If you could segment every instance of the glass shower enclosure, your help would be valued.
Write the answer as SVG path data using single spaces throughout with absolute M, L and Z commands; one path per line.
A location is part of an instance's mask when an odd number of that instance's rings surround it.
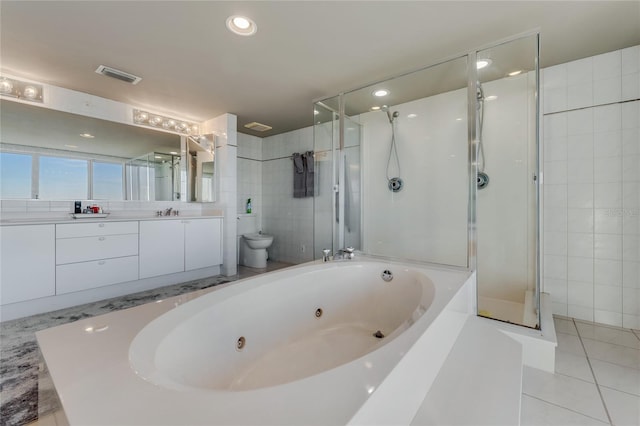
M 325 248 L 336 250 L 350 246 L 370 255 L 477 271 L 478 315 L 534 328 L 538 327 L 538 135 L 538 67 L 538 34 L 533 34 L 500 43 L 440 62 L 430 66 L 320 100 L 314 104 L 314 149 L 316 153 L 316 186 L 318 193 L 314 200 L 315 257 L 320 258 Z
M 177 155 L 152 152 L 125 162 L 125 166 L 127 194 L 127 200 L 150 201 L 175 201 L 180 200 L 180 165 L 181 157 Z

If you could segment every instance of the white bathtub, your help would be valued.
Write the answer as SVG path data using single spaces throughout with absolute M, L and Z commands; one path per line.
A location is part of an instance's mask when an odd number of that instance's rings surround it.
M 42 349 L 71 424 L 321 424 L 408 424 L 422 401 L 470 312 L 472 301 L 469 273 L 370 260 L 361 260 L 309 264 L 268 274 L 242 281 L 192 300 L 149 321 L 139 321 L 127 338 L 119 338 L 119 347 L 108 349 L 118 360 L 104 360 L 103 373 L 93 383 L 95 387 L 60 389 L 56 379 L 55 355 L 48 356 L 46 343 Z M 380 276 L 390 270 L 394 278 L 386 283 Z M 83 353 L 77 360 L 81 364 L 88 354 Z M 79 366 L 67 360 L 68 368 Z

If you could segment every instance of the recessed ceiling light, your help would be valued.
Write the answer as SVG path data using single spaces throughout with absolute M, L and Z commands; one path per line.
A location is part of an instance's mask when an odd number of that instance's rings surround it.
M 489 59 L 479 59 L 476 64 L 477 68 L 478 69 L 482 69 L 490 65 L 493 62 Z
M 411 119 L 414 118 L 418 117 L 417 116 L 417 114 L 413 113 L 409 114 L 406 116 Z
M 378 106 L 373 106 L 369 109 L 371 109 L 371 111 L 376 111 L 380 110 L 380 107 Z
M 485 98 L 486 101 L 492 101 L 497 99 L 498 97 L 495 95 L 490 95 Z
M 388 90 L 384 89 L 378 89 L 373 92 L 373 95 L 377 97 L 382 97 L 386 96 L 390 93 Z
M 228 29 L 236 34 L 246 36 L 250 36 L 256 33 L 257 29 L 257 25 L 254 21 L 247 17 L 238 15 L 234 15 L 229 17 L 226 21 L 226 25 Z
M 516 76 L 522 73 L 522 70 L 518 70 L 508 73 L 508 76 Z
M 89 133 L 83 133 L 78 136 L 80 136 L 84 138 L 91 139 L 95 138 L 95 136 Z

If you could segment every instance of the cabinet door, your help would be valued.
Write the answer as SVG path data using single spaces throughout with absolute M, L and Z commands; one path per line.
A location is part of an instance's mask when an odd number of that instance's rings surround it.
M 6 304 L 55 295 L 55 225 L 29 225 L 25 226 L 0 226 L 0 304 Z
M 189 270 L 219 265 L 222 263 L 222 236 L 221 219 L 191 219 L 185 221 L 185 269 Z
M 182 220 L 171 220 L 162 220 L 140 221 L 139 262 L 139 267 L 140 279 L 184 271 L 184 225 Z

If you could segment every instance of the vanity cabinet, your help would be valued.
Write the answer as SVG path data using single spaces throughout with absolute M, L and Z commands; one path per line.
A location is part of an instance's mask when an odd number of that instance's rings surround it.
M 140 279 L 184 271 L 184 225 L 181 220 L 177 220 L 165 219 L 167 220 L 145 221 L 140 221 L 140 254 L 139 252 Z
M 198 269 L 222 264 L 222 218 L 193 218 L 191 219 L 170 219 L 140 222 L 140 279 Z
M 213 218 L 205 219 L 185 220 L 185 270 L 190 270 L 214 266 L 222 264 L 222 219 Z
M 54 295 L 55 291 L 55 224 L 47 225 L 0 226 L 0 304 L 7 304 Z
M 56 294 L 62 294 L 104 286 L 138 279 L 138 221 L 114 222 L 56 225 Z

